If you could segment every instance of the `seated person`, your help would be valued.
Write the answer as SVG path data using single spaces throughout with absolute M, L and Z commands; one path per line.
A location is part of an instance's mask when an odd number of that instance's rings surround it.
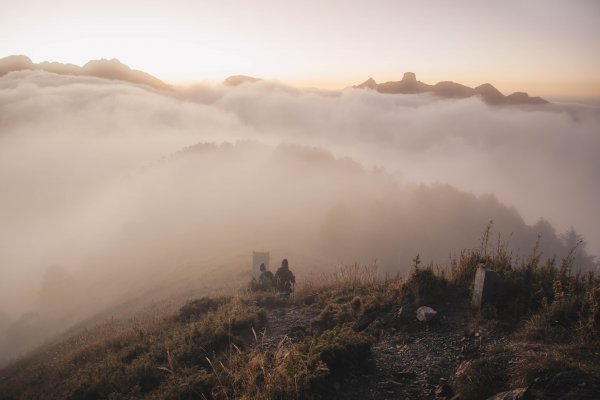
M 260 271 L 261 273 L 258 280 L 258 285 L 260 290 L 270 290 L 273 288 L 274 276 L 272 272 L 267 270 L 265 264 L 261 263 L 260 267 Z
M 288 297 L 293 290 L 295 282 L 295 277 L 289 268 L 288 261 L 287 259 L 283 259 L 281 266 L 276 272 L 275 277 L 275 281 L 276 287 L 279 293 Z

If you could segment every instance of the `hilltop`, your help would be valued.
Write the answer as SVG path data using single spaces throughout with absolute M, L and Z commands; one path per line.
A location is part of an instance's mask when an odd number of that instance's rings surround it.
M 76 332 L 0 370 L 0 399 L 36 398 L 59 399 L 148 399 L 323 399 L 327 398 L 360 399 L 410 398 L 415 399 L 591 399 L 600 396 L 600 308 L 600 280 L 592 275 L 571 276 L 572 254 L 559 263 L 553 260 L 542 263 L 536 249 L 528 260 L 517 261 L 502 248 L 489 252 L 487 232 L 480 248 L 464 251 L 445 268 L 422 266 L 417 255 L 411 273 L 406 277 L 379 276 L 376 266 L 348 266 L 315 279 L 305 278 L 290 300 L 269 291 L 242 290 L 232 295 L 193 299 L 171 314 L 145 318 L 109 321 Z M 498 274 L 497 294 L 481 309 L 472 309 L 469 303 L 475 271 L 482 265 Z M 438 313 L 428 321 L 418 321 L 414 311 L 421 306 L 432 306 Z
M 402 94 L 408 94 L 431 93 L 437 96 L 445 98 L 466 98 L 474 96 L 480 96 L 482 100 L 491 105 L 512 105 L 535 104 L 546 104 L 549 102 L 539 97 L 530 97 L 527 93 L 521 92 L 516 92 L 506 96 L 488 82 L 474 88 L 450 81 L 443 81 L 433 85 L 427 84 L 417 80 L 416 75 L 412 72 L 406 72 L 401 81 L 391 81 L 380 84 L 376 83 L 374 79 L 370 78 L 361 84 L 353 86 L 354 88 L 374 90 L 381 93 Z

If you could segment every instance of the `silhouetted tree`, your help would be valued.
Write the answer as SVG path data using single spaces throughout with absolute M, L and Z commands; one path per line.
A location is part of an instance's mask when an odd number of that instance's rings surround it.
M 585 249 L 587 243 L 581 235 L 577 233 L 577 232 L 572 225 L 569 229 L 559 236 L 565 247 L 566 253 L 574 249 L 573 265 L 575 269 L 575 272 L 580 271 L 595 271 L 597 267 L 597 263 L 595 261 L 595 257 L 588 254 Z

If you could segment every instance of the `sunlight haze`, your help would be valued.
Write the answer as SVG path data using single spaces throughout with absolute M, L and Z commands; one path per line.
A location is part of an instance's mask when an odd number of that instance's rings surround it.
M 359 83 L 372 76 L 377 82 L 399 80 L 405 71 L 414 71 L 420 80 L 428 83 L 449 80 L 473 86 L 490 82 L 503 92 L 523 91 L 552 98 L 600 98 L 600 53 L 598 49 L 600 3 L 591 0 L 569 1 L 510 1 L 496 2 L 468 1 L 436 2 L 380 1 L 366 2 L 342 1 L 293 3 L 271 0 L 247 2 L 225 1 L 75 1 L 8 0 L 3 2 L 0 20 L 0 55 L 25 54 L 35 62 L 52 61 L 82 65 L 91 59 L 116 58 L 133 68 L 143 70 L 169 82 L 220 81 L 230 75 L 241 74 L 276 80 L 294 85 L 338 89 Z
M 600 343 L 600 58 L 600 0 L 431 1 L 141 0 L 2 0 L 0 8 L 0 399 L 273 399 L 342 398 L 350 400 L 399 398 L 448 400 L 465 359 L 475 344 L 484 356 L 489 338 L 506 341 L 481 329 L 504 329 L 504 322 L 482 324 L 470 318 L 515 318 L 526 324 L 555 324 L 549 306 L 572 314 L 556 332 L 564 336 L 569 328 L 587 332 L 584 343 Z M 412 378 L 408 363 L 374 362 L 403 372 L 394 385 L 394 397 L 376 379 L 364 388 L 374 396 L 356 393 L 353 379 L 340 381 L 354 395 L 312 396 L 298 389 L 296 375 L 287 378 L 295 397 L 276 391 L 265 394 L 217 391 L 217 354 L 243 357 L 269 341 L 280 356 L 264 356 L 263 362 L 295 360 L 298 326 L 305 338 L 359 336 L 374 355 L 398 356 L 409 343 L 403 335 L 409 331 L 434 338 L 425 353 L 441 348 L 450 359 L 443 377 L 428 366 L 418 373 L 435 381 Z M 593 354 L 594 382 L 582 376 L 562 385 L 580 392 L 600 389 L 597 353 Z M 243 362 L 261 369 L 242 373 L 261 391 L 269 386 L 262 363 Z M 431 306 L 430 318 L 441 315 L 428 326 L 417 311 Z M 325 373 L 323 361 L 310 355 L 316 373 Z M 524 357 L 502 358 L 509 371 Z M 278 325 L 279 316 L 293 323 L 293 331 Z M 261 274 L 256 254 L 268 263 Z M 488 395 L 473 395 L 462 400 L 488 399 Z M 526 381 L 517 372 L 510 384 Z M 547 332 L 550 326 L 539 325 L 533 332 Z M 484 290 L 497 290 L 484 301 Z

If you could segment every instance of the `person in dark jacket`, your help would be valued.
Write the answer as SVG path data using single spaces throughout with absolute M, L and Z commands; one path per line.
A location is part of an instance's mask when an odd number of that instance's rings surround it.
M 293 290 L 295 282 L 295 277 L 289 268 L 288 259 L 283 259 L 281 266 L 275 273 L 275 282 L 278 292 L 286 297 L 288 297 Z

